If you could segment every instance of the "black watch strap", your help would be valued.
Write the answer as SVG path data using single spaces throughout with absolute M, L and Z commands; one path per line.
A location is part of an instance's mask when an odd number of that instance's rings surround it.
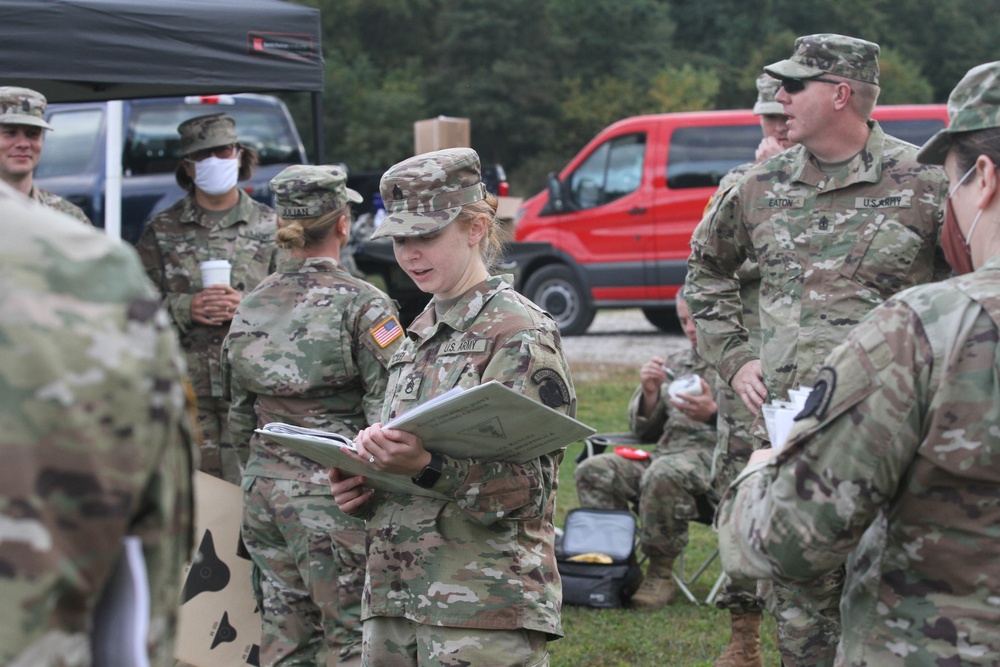
M 411 478 L 414 484 L 426 489 L 430 489 L 436 484 L 442 473 L 444 462 L 443 458 L 438 454 L 431 452 L 431 460 L 417 475 Z

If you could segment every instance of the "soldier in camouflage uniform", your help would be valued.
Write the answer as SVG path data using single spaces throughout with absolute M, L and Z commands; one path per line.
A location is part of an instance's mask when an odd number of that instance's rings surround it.
M 816 576 L 847 562 L 847 579 L 841 604 L 843 629 L 836 665 L 996 665 L 1000 649 L 1000 439 L 997 428 L 1000 387 L 996 380 L 1000 351 L 1000 61 L 972 68 L 949 98 L 950 124 L 920 149 L 919 161 L 943 165 L 953 187 L 946 203 L 945 248 L 956 272 L 969 274 L 903 291 L 870 313 L 828 359 L 784 450 L 770 460 L 760 451 L 720 506 L 719 525 L 725 569 L 751 576 L 799 579 Z
M 336 166 L 291 166 L 270 181 L 278 213 L 277 245 L 290 252 L 272 273 L 241 301 L 224 344 L 223 365 L 224 396 L 231 401 L 229 421 L 233 442 L 250 444 L 250 458 L 243 476 L 244 502 L 243 540 L 252 557 L 262 617 L 261 665 L 332 665 L 337 658 L 361 653 L 361 594 L 365 577 L 364 521 L 341 513 L 330 493 L 326 467 L 255 434 L 254 429 L 273 421 L 337 432 L 350 437 L 380 418 L 388 375 L 386 367 L 402 333 L 393 305 L 382 291 L 350 275 L 338 260 L 351 231 L 351 203 L 361 203 L 361 195 L 346 187 L 346 171 Z
M 418 495 L 377 493 L 364 489 L 364 477 L 342 477 L 338 470 L 331 470 L 331 487 L 342 510 L 367 518 L 368 572 L 363 602 L 364 664 L 371 667 L 488 665 L 492 667 L 549 665 L 547 641 L 562 636 L 560 617 L 561 593 L 555 559 L 553 513 L 561 451 L 520 464 L 453 458 L 429 453 L 415 435 L 374 425 L 356 439 L 363 460 L 379 470 L 410 475 L 418 485 L 445 496 L 447 500 Z M 576 398 L 556 324 L 548 315 L 513 290 L 510 276 L 490 276 L 487 269 L 497 251 L 496 199 L 483 186 L 478 155 L 468 147 L 421 154 L 391 167 L 382 178 L 380 189 L 388 215 L 372 236 L 391 236 L 398 264 L 433 299 L 409 327 L 402 345 L 390 362 L 390 382 L 382 419 L 395 417 L 454 387 L 470 388 L 493 379 L 564 414 L 575 415 Z
M 760 653 L 759 630 L 762 619 L 762 611 L 757 597 L 755 581 L 737 581 L 726 575 L 725 582 L 715 600 L 716 607 L 729 610 L 732 628 L 730 641 L 712 667 L 758 667 L 763 663 Z M 753 425 L 755 417 L 728 384 L 720 382 L 717 393 L 718 411 L 718 442 L 713 458 L 712 478 L 717 488 L 725 488 L 745 466 L 754 448 Z M 755 161 L 736 166 L 726 174 L 706 208 L 706 215 L 710 215 L 724 194 L 758 163 L 794 145 L 787 137 L 788 130 L 782 106 L 775 98 L 781 82 L 765 73 L 756 79 L 758 94 L 752 113 L 759 116 L 764 136 L 756 152 Z M 743 325 L 747 330 L 749 344 L 756 350 L 760 345 L 760 330 L 758 310 L 760 271 L 757 262 L 747 259 L 736 272 L 740 287 Z
M 878 95 L 877 44 L 838 35 L 813 35 L 797 39 L 794 56 L 764 69 L 783 83 L 776 97 L 788 115 L 789 139 L 800 144 L 754 167 L 724 196 L 715 211 L 701 222 L 693 234 L 687 293 L 699 330 L 699 349 L 755 413 L 767 399 L 784 398 L 790 388 L 812 385 L 823 360 L 869 310 L 906 287 L 946 277 L 950 272 L 938 246 L 944 179 L 940 168 L 915 162 L 916 147 L 886 135 L 869 116 Z M 780 649 L 786 665 L 831 665 L 839 632 L 838 605 L 841 575 L 833 573 L 822 580 L 777 588 L 767 602 L 778 620 Z M 763 345 L 759 351 L 750 345 L 741 322 L 740 284 L 733 273 L 748 259 L 756 260 L 761 270 L 760 311 Z
M 753 108 L 753 113 L 759 117 L 762 131 L 764 136 L 755 152 L 755 160 L 733 168 L 721 179 L 718 189 L 709 204 L 726 191 L 755 165 L 793 146 L 794 142 L 788 140 L 788 130 L 782 105 L 776 101 L 775 96 L 781 84 L 779 80 L 765 73 L 760 75 L 756 81 L 758 96 Z
M 719 384 L 717 373 L 695 353 L 695 328 L 683 296 L 677 295 L 677 315 L 693 347 L 671 355 L 668 360 L 655 356 L 640 368 L 640 385 L 633 394 L 628 407 L 630 431 L 643 442 L 658 442 L 648 458 L 630 459 L 613 452 L 586 458 L 575 470 L 575 481 L 580 507 L 637 511 L 640 519 L 640 547 L 649 559 L 642 584 L 631 599 L 632 606 L 645 609 L 657 609 L 671 603 L 676 593 L 672 573 L 674 560 L 682 553 L 688 542 L 688 522 L 698 517 L 697 498 L 708 494 L 711 489 L 712 453 L 717 442 L 715 388 Z M 683 394 L 671 399 L 666 390 L 672 379 L 690 374 L 700 375 L 701 392 L 697 395 Z
M 247 440 L 233 445 L 228 428 L 228 401 L 223 399 L 220 367 L 221 347 L 236 308 L 243 296 L 275 270 L 278 250 L 275 244 L 276 221 L 273 209 L 255 201 L 237 187 L 237 178 L 248 178 L 257 159 L 253 150 L 239 145 L 234 119 L 222 113 L 192 118 L 179 125 L 181 162 L 176 173 L 177 181 L 189 194 L 170 207 L 154 216 L 147 224 L 136 246 L 147 272 L 162 295 L 164 303 L 178 331 L 198 401 L 198 423 L 202 432 L 201 471 L 239 485 L 249 452 Z M 232 265 L 230 285 L 203 287 L 199 264 L 205 260 L 228 259 Z
M 0 428 L 0 614 L 0 665 L 41 667 L 85 667 L 92 664 L 91 637 L 95 606 L 121 552 L 124 535 L 139 537 L 148 572 L 150 619 L 147 645 L 149 665 L 172 665 L 182 567 L 191 554 L 191 478 L 196 454 L 190 400 L 176 337 L 132 250 L 60 213 L 46 210 L 0 183 Z
M 40 159 L 44 141 L 44 131 L 54 129 L 44 118 L 47 101 L 43 95 L 31 89 L 7 86 L 0 88 L 0 180 L 46 207 L 65 213 L 89 225 L 93 224 L 82 209 L 61 197 L 40 188 L 33 183 L 33 172 Z

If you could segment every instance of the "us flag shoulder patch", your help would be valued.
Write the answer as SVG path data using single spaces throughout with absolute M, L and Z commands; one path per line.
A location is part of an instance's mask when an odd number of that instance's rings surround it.
M 394 316 L 390 316 L 375 327 L 370 332 L 376 342 L 382 349 L 402 335 L 403 330 L 398 321 Z

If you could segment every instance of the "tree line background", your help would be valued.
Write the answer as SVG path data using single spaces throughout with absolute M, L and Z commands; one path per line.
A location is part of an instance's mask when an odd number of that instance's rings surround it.
M 413 154 L 413 121 L 444 115 L 471 119 L 472 144 L 484 162 L 504 164 L 514 196 L 530 196 L 543 188 L 545 173 L 558 170 L 598 131 L 617 119 L 640 114 L 695 110 L 749 108 L 756 98 L 754 81 L 765 65 L 790 56 L 796 36 L 824 32 L 848 34 L 880 44 L 881 104 L 943 102 L 964 73 L 976 64 L 998 59 L 995 34 L 1000 16 L 999 0 L 543 0 L 291 0 L 321 10 L 325 74 L 325 161 L 345 163 L 351 171 L 382 170 Z M 285 96 L 308 147 L 311 143 L 308 100 L 303 96 Z

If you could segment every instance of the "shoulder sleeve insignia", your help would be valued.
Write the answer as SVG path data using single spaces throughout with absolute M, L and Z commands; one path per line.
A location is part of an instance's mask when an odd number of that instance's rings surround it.
M 821 422 L 825 417 L 832 400 L 837 381 L 837 376 L 834 368 L 826 366 L 819 371 L 817 378 L 801 412 L 794 417 L 794 422 L 810 417 L 814 417 Z
M 384 348 L 402 335 L 403 329 L 399 323 L 395 316 L 390 316 L 370 330 L 371 335 L 380 348 Z
M 531 376 L 532 382 L 538 386 L 539 397 L 544 405 L 551 408 L 557 408 L 570 403 L 570 396 L 568 387 L 564 378 L 556 370 L 549 368 L 543 368 L 534 372 Z

